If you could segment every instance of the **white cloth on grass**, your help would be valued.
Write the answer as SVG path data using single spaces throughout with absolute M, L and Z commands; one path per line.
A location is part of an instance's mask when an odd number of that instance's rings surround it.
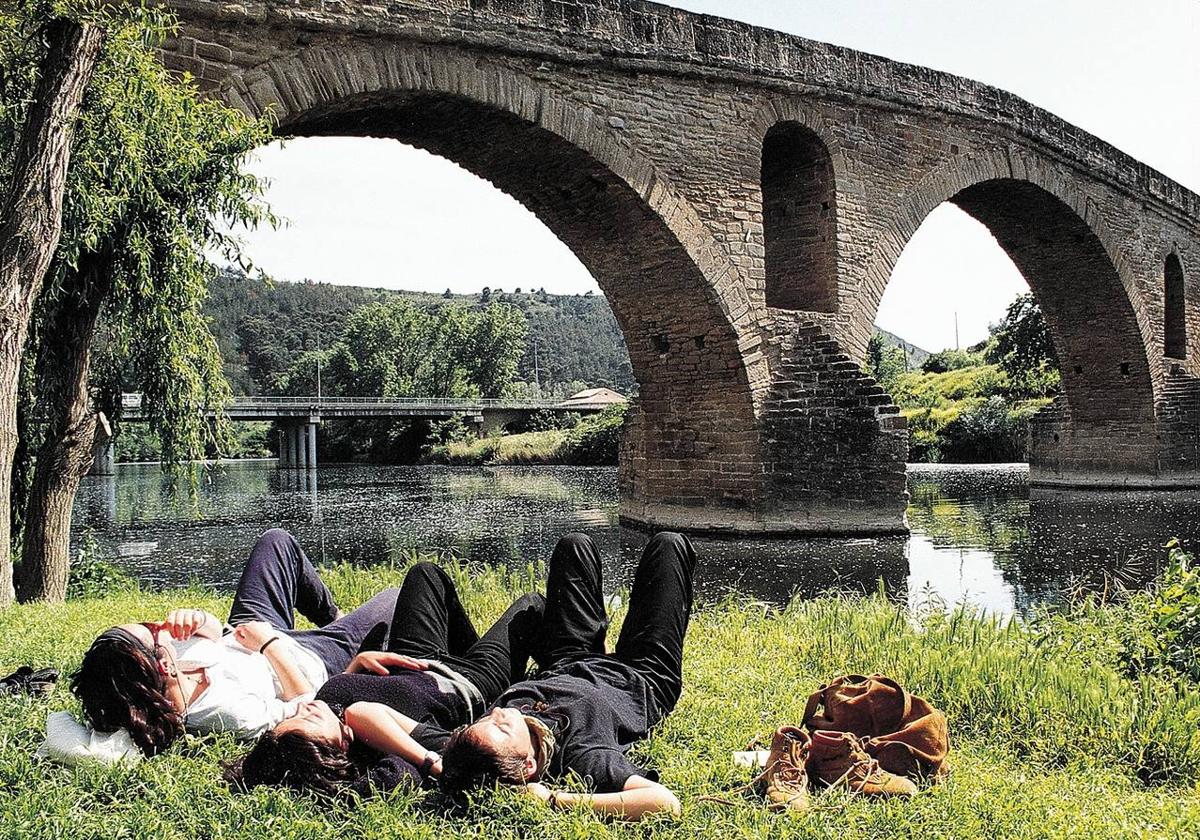
M 78 722 L 70 712 L 59 711 L 48 714 L 45 740 L 35 753 L 35 757 L 70 766 L 94 762 L 112 764 L 119 761 L 138 762 L 144 756 L 125 729 L 120 729 L 112 733 L 99 733 Z

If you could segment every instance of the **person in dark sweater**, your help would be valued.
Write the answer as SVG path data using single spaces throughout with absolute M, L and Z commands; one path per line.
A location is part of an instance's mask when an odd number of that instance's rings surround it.
M 243 790 L 268 783 L 328 795 L 352 792 L 367 796 L 405 784 L 418 784 L 438 766 L 439 756 L 408 737 L 408 730 L 418 724 L 450 728 L 470 722 L 511 683 L 524 677 L 536 631 L 540 630 L 544 598 L 531 594 L 518 598 L 482 637 L 477 634 L 448 575 L 436 565 L 420 562 L 409 571 L 400 590 L 385 651 L 360 653 L 348 673 L 336 675 L 325 683 L 313 699 L 300 704 L 296 712 L 258 740 L 252 750 L 227 768 L 227 778 Z
M 529 792 L 552 807 L 570 807 L 582 802 L 599 814 L 635 820 L 655 811 L 679 812 L 678 798 L 658 781 L 657 773 L 632 763 L 627 751 L 674 708 L 681 692 L 683 645 L 693 599 L 694 550 L 689 540 L 680 534 L 660 533 L 649 540 L 638 566 L 622 631 L 612 655 L 603 652 L 607 623 L 602 593 L 600 558 L 590 538 L 574 534 L 561 541 L 551 561 L 539 650 L 535 654 L 541 670 L 534 678 L 517 682 L 501 693 L 480 720 L 451 732 L 441 723 L 422 722 L 410 728 L 411 737 L 429 749 L 443 749 L 441 786 L 453 793 L 493 781 L 525 785 Z M 574 773 L 590 785 L 591 793 L 580 794 L 551 789 L 543 781 Z

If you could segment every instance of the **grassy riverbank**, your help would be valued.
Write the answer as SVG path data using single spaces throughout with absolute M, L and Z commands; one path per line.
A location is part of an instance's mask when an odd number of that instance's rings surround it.
M 544 464 L 617 465 L 620 431 L 628 405 L 620 404 L 607 409 L 602 413 L 584 418 L 572 427 L 564 429 L 550 429 L 456 441 L 434 447 L 428 459 L 432 462 L 459 466 L 474 465 L 540 465 Z
M 468 815 L 447 817 L 429 811 L 424 795 L 404 793 L 357 808 L 332 807 L 272 790 L 234 797 L 220 783 L 220 762 L 239 751 L 228 737 L 196 741 L 136 767 L 77 771 L 32 762 L 48 709 L 75 708 L 65 684 L 47 701 L 0 697 L 0 823 L 4 837 L 422 838 L 607 837 L 1112 837 L 1195 836 L 1200 833 L 1200 805 L 1194 786 L 1200 769 L 1200 692 L 1192 682 L 1124 675 L 1122 655 L 1130 608 L 1080 608 L 1068 618 L 1042 618 L 1024 627 L 959 613 L 913 616 L 881 597 L 849 599 L 829 597 L 774 611 L 760 604 L 731 601 L 698 612 L 688 639 L 684 695 L 676 711 L 636 756 L 657 766 L 684 803 L 683 818 L 638 828 L 604 824 L 581 812 L 551 813 L 508 792 L 485 795 Z M 747 773 L 732 768 L 728 754 L 779 722 L 798 720 L 811 688 L 836 673 L 888 672 L 947 711 L 954 737 L 950 780 L 906 802 L 875 802 L 828 794 L 808 816 L 770 815 L 740 794 L 728 794 L 735 806 L 696 801 L 700 795 L 721 793 L 745 781 Z M 92 636 L 115 621 L 158 617 L 171 605 L 196 604 L 223 614 L 229 602 L 202 590 L 157 594 L 132 591 L 55 607 L 21 606 L 0 614 L 0 666 L 6 671 L 23 662 L 73 667 Z M 482 624 L 498 614 L 512 593 L 529 588 L 541 578 L 535 570 L 513 575 L 457 571 L 469 611 Z M 340 603 L 348 607 L 401 578 L 401 569 L 333 570 L 328 577 Z
M 486 437 L 473 440 L 457 441 L 435 448 L 430 460 L 454 466 L 470 466 L 487 464 L 508 465 L 540 465 L 565 463 L 564 444 L 567 438 L 566 430 L 546 430 L 534 432 Z

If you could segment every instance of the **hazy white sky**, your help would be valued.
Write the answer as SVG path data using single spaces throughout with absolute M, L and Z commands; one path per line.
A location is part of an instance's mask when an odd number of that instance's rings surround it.
M 733 18 L 970 77 L 1013 92 L 1104 139 L 1196 191 L 1200 191 L 1200 53 L 1200 0 L 799 0 L 673 0 L 669 5 Z M 279 279 L 304 279 L 408 289 L 476 291 L 483 287 L 578 292 L 597 287 L 582 265 L 540 222 L 514 200 L 447 161 L 389 140 L 309 138 L 263 149 L 253 169 L 271 180 L 268 201 L 290 223 L 285 229 L 247 233 L 248 252 L 258 265 Z M 945 206 L 930 216 L 909 244 L 897 266 L 877 318 L 878 324 L 931 351 L 955 345 L 955 315 L 962 346 L 978 341 L 1025 283 L 984 228 L 953 207 Z

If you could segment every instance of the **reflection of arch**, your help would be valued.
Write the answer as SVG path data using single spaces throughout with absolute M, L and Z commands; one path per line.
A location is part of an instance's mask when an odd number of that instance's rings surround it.
M 738 341 L 755 329 L 746 295 L 728 259 L 691 208 L 646 160 L 629 148 L 624 137 L 586 108 L 562 99 L 524 77 L 487 60 L 442 48 L 397 43 L 315 48 L 277 59 L 236 76 L 221 92 L 229 102 L 253 114 L 272 108 L 283 134 L 374 135 L 394 138 L 450 159 L 516 198 L 542 220 L 582 261 L 606 293 L 626 337 L 639 390 L 638 410 L 630 420 L 622 454 L 623 489 L 627 495 L 688 505 L 745 504 L 746 481 L 726 464 L 753 461 L 757 453 L 726 431 L 755 428 L 750 384 L 768 381 L 765 357 L 753 355 L 749 371 Z M 692 482 L 698 469 L 712 476 L 712 486 L 699 496 Z
M 1164 269 L 1164 352 L 1166 356 L 1175 359 L 1184 359 L 1187 355 L 1187 344 L 1185 306 L 1186 301 L 1185 280 L 1181 262 L 1177 254 L 1171 253 L 1166 257 Z
M 837 239 L 836 190 L 832 159 L 824 143 L 816 133 L 797 122 L 779 122 L 770 128 L 763 139 L 761 162 L 761 182 L 767 306 L 785 309 L 830 312 L 837 309 Z
M 881 236 L 862 300 L 864 322 L 871 323 L 890 274 L 902 249 L 927 215 L 940 204 L 949 200 L 986 226 L 1023 274 L 1045 315 L 1058 354 L 1067 404 L 1074 422 L 1096 423 L 1153 421 L 1153 373 L 1142 336 L 1150 334 L 1133 302 L 1137 287 L 1109 233 L 1083 195 L 1057 170 L 999 155 L 946 166 L 923 180 L 900 209 L 890 228 Z

